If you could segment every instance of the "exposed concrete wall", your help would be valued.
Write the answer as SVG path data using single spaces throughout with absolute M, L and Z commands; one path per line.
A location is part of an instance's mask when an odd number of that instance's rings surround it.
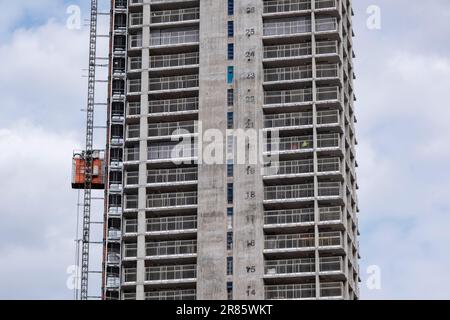
M 199 163 L 198 192 L 198 246 L 197 299 L 226 299 L 227 295 L 226 286 L 226 269 L 227 217 L 226 206 L 227 184 L 226 163 L 216 164 Z M 226 135 L 227 121 L 227 85 L 226 81 L 227 73 L 227 1 L 203 0 L 200 3 L 200 73 L 199 116 L 203 131 L 211 129 L 220 131 L 224 138 Z M 223 145 L 223 153 L 226 154 L 226 145 Z M 203 152 L 201 147 L 199 153 Z
M 263 281 L 264 269 L 263 248 L 264 250 L 263 217 L 264 212 L 263 207 L 264 191 L 261 171 L 262 167 L 258 156 L 258 164 L 253 163 L 250 156 L 245 159 L 247 164 L 239 164 L 235 165 L 234 186 L 235 209 L 234 218 L 234 242 L 233 299 L 264 299 L 264 285 Z M 262 21 L 263 5 L 263 0 L 235 1 L 235 80 L 236 86 L 235 119 L 235 128 L 259 132 L 263 127 L 263 115 L 262 111 L 263 99 L 263 71 L 262 67 L 263 49 L 262 45 L 263 25 Z M 249 149 L 245 148 L 249 155 L 256 151 L 257 146 L 251 143 Z M 254 56 L 249 59 L 245 56 L 247 52 L 253 52 Z
M 143 18 L 144 26 L 142 32 L 142 45 L 143 43 L 142 56 L 141 89 L 142 93 L 140 99 L 141 110 L 140 125 L 140 137 L 139 146 L 140 150 L 138 202 L 138 228 L 137 251 L 137 277 L 136 300 L 145 300 L 144 286 L 145 276 L 146 241 L 145 237 L 146 229 L 146 198 L 147 192 L 146 188 L 147 180 L 147 167 L 146 163 L 148 155 L 147 155 L 148 113 L 148 99 L 149 77 L 148 71 L 149 67 L 149 57 L 150 31 L 148 26 L 150 23 L 150 0 L 144 0 L 143 11 Z

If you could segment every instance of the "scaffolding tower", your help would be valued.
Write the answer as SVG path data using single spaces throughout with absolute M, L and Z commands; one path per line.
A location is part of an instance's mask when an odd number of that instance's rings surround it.
M 80 280 L 79 287 L 80 293 L 75 295 L 76 299 L 87 300 L 94 297 L 89 296 L 89 275 L 93 273 L 101 273 L 101 271 L 92 271 L 90 268 L 90 253 L 91 245 L 95 244 L 102 245 L 104 241 L 91 241 L 91 224 L 99 224 L 103 225 L 103 222 L 91 222 L 92 194 L 92 189 L 104 189 L 105 173 L 104 160 L 102 157 L 103 151 L 94 149 L 94 116 L 96 106 L 101 105 L 106 105 L 106 103 L 96 103 L 96 82 L 109 82 L 106 80 L 100 80 L 96 79 L 96 75 L 97 67 L 108 67 L 108 65 L 102 65 L 97 63 L 98 60 L 105 60 L 109 59 L 97 57 L 97 39 L 100 37 L 110 37 L 107 35 L 98 35 L 98 19 L 99 15 L 109 16 L 111 13 L 100 13 L 98 10 L 98 0 L 90 0 L 90 7 L 89 32 L 89 50 L 88 85 L 88 92 L 86 112 L 86 135 L 85 148 L 83 151 L 75 153 L 73 159 L 73 173 L 72 188 L 83 190 L 83 197 L 82 202 L 78 204 L 82 209 L 82 231 L 81 238 L 76 239 L 77 245 L 77 264 L 82 274 L 76 280 Z M 79 243 L 82 247 L 79 251 Z

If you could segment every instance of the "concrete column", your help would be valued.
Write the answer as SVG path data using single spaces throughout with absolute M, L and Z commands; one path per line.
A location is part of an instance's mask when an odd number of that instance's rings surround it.
M 198 204 L 198 229 L 197 290 L 197 299 L 202 300 L 208 299 L 223 300 L 227 298 L 226 278 L 227 234 L 227 176 L 225 159 L 220 159 L 219 163 L 213 164 L 201 160 L 202 153 L 211 142 L 204 142 L 199 149 Z M 201 18 L 200 31 L 200 68 L 199 117 L 204 135 L 214 130 L 221 135 L 222 144 L 215 145 L 226 155 L 226 144 L 223 143 L 226 136 L 227 120 L 227 1 L 203 0 L 200 3 L 200 14 Z
M 237 93 L 235 107 L 236 129 L 252 132 L 250 141 L 241 142 L 236 140 L 238 158 L 236 162 L 234 178 L 234 199 L 235 203 L 234 224 L 233 228 L 234 238 L 233 299 L 264 299 L 264 259 L 263 255 L 264 245 L 264 234 L 263 230 L 264 218 L 263 202 L 264 198 L 264 189 L 262 177 L 262 167 L 259 155 L 263 145 L 263 141 L 254 141 L 254 136 L 258 139 L 260 131 L 263 127 L 263 113 L 262 109 L 264 96 L 262 84 L 263 80 L 263 45 L 262 41 L 263 31 L 262 15 L 263 11 L 263 1 L 259 0 L 235 1 L 235 86 Z M 239 163 L 239 152 L 242 156 L 244 150 L 247 154 L 243 163 Z M 253 156 L 251 156 L 256 153 L 256 162 Z
M 148 122 L 147 118 L 148 114 L 148 92 L 149 76 L 148 72 L 149 66 L 149 56 L 150 32 L 148 26 L 150 22 L 150 0 L 144 0 L 143 11 L 143 22 L 144 26 L 142 30 L 142 63 L 141 84 L 141 92 L 140 103 L 141 107 L 140 128 L 140 137 L 139 146 L 140 150 L 139 175 L 138 204 L 138 230 L 137 247 L 138 251 L 137 262 L 137 277 L 136 300 L 145 300 L 144 284 L 145 278 L 146 238 L 145 240 L 146 227 L 146 203 L 147 193 L 146 189 L 147 179 L 147 150 Z

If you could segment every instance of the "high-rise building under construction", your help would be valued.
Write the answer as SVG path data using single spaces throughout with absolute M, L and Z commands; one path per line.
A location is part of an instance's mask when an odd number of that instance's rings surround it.
M 140 300 L 185 299 L 358 299 L 359 260 L 356 183 L 353 45 L 352 0 L 112 0 L 106 165 L 105 232 L 102 298 Z M 241 145 L 233 134 L 238 130 L 250 133 Z M 258 156 L 255 162 L 250 155 L 254 150 Z M 237 160 L 240 149 L 244 149 L 244 156 Z M 212 155 L 216 162 L 205 158 Z

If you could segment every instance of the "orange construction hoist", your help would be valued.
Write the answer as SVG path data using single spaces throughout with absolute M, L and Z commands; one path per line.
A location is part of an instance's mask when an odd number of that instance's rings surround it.
M 104 152 L 99 150 L 94 150 L 93 154 L 92 189 L 105 189 L 105 165 Z M 72 164 L 72 189 L 85 189 L 85 151 L 80 152 L 75 152 L 73 157 Z

